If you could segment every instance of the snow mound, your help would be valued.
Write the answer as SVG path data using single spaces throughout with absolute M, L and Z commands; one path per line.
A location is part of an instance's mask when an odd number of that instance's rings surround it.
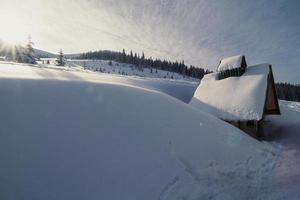
M 122 83 L 125 79 L 117 79 L 112 76 L 106 76 L 106 82 L 97 74 L 88 73 L 55 71 L 61 78 L 53 75 L 55 70 L 23 66 L 13 67 L 0 65 L 0 103 L 1 107 L 0 118 L 0 156 L 1 160 L 0 175 L 0 199 L 42 199 L 46 200 L 51 199 L 116 199 L 176 199 L 181 198 L 193 191 L 193 195 L 212 198 L 230 199 L 234 198 L 245 199 L 249 196 L 256 198 L 270 185 L 267 170 L 271 170 L 274 157 L 269 146 L 251 138 L 237 129 L 212 116 L 201 112 L 174 98 L 155 91 Z
M 262 65 L 249 66 L 244 74 L 239 77 L 230 77 L 221 80 L 217 80 L 218 73 L 214 73 L 205 75 L 195 93 L 190 103 L 192 106 L 225 120 L 235 121 L 260 120 L 263 115 L 269 70 L 269 64 L 260 64 Z

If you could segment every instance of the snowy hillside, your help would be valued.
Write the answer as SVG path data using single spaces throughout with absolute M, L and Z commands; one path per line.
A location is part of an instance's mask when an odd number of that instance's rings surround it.
M 104 73 L 119 74 L 123 75 L 136 76 L 143 77 L 158 78 L 171 79 L 184 80 L 196 82 L 200 81 L 197 79 L 186 76 L 173 72 L 166 71 L 153 68 L 140 68 L 137 66 L 129 64 L 114 62 L 115 61 L 93 60 L 68 60 L 68 63 L 75 64 L 82 66 L 86 69 L 89 70 L 96 71 Z
M 270 142 L 259 142 L 226 123 L 212 116 L 192 108 L 187 104 L 164 93 L 166 81 L 153 86 L 150 79 L 65 69 L 56 69 L 8 64 L 0 64 L 0 117 L 1 121 L 0 132 L 0 199 L 21 199 L 30 200 L 41 199 L 45 200 L 52 199 L 108 199 L 112 200 L 127 199 L 159 200 L 186 199 L 297 199 L 299 182 L 299 160 L 290 160 L 299 156 L 299 149 L 295 141 L 295 147 L 288 148 L 291 142 L 272 138 Z M 272 131 L 282 132 L 281 128 L 286 128 L 296 138 L 299 131 L 300 105 L 282 101 L 283 114 L 282 118 L 271 118 L 269 122 L 278 124 L 278 129 Z M 183 87 L 178 89 L 178 97 L 182 95 Z M 168 81 L 176 86 L 180 82 Z M 295 169 L 291 175 L 289 169 Z M 283 123 L 291 123 L 286 127 Z M 288 128 L 294 123 L 293 129 Z M 289 174 L 294 178 L 289 179 Z
M 44 69 L 48 69 L 52 72 L 43 74 L 44 78 L 52 78 L 54 77 L 64 79 L 66 74 L 69 78 L 69 73 L 80 72 L 79 74 L 90 81 L 111 82 L 122 82 L 122 84 L 126 83 L 132 86 L 140 87 L 141 85 L 145 88 L 148 89 L 162 92 L 170 95 L 187 103 L 189 102 L 193 95 L 195 90 L 199 84 L 199 80 L 191 78 L 187 80 L 177 79 L 158 78 L 144 77 L 134 75 L 130 75 L 114 74 L 112 70 L 105 60 L 102 62 L 104 67 L 108 70 L 106 72 L 97 71 L 86 69 L 86 70 L 80 65 L 73 62 L 67 62 L 66 67 L 54 66 L 56 65 L 39 64 L 38 66 Z M 22 70 L 18 70 L 16 73 L 20 74 L 22 77 Z M 130 71 L 132 69 L 124 68 L 121 69 Z M 7 63 L 9 64 L 18 65 L 20 64 L 14 63 Z M 107 73 L 110 69 L 113 73 Z M 50 70 L 54 68 L 56 70 Z M 146 74 L 144 72 L 143 76 Z M 168 72 L 162 71 L 166 73 Z

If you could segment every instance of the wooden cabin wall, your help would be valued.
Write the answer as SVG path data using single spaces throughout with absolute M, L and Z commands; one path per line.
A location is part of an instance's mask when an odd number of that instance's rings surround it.
M 238 128 L 249 135 L 253 137 L 258 138 L 264 137 L 264 121 L 262 120 L 258 121 L 254 121 L 250 120 L 252 121 L 246 121 L 232 122 L 228 122 L 232 125 Z
M 274 91 L 271 86 L 271 84 L 269 81 L 268 87 L 267 100 L 266 105 L 266 109 L 267 111 L 272 110 L 276 110 L 277 108 L 277 106 L 275 96 Z

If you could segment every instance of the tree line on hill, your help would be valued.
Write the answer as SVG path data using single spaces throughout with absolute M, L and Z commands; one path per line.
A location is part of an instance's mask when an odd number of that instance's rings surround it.
M 296 101 L 300 102 L 300 85 L 295 85 L 288 83 L 276 83 L 276 89 L 278 98 L 283 100 L 292 101 Z
M 178 61 L 173 62 L 164 60 L 156 59 L 151 58 L 153 57 L 147 58 L 145 57 L 144 52 L 140 55 L 131 51 L 128 55 L 123 48 L 123 52 L 106 51 L 108 50 L 102 51 L 95 51 L 91 52 L 83 53 L 76 57 L 78 59 L 84 59 L 107 60 L 112 60 L 118 62 L 130 64 L 135 65 L 140 68 L 151 68 L 174 72 L 187 76 L 193 77 L 195 78 L 202 79 L 205 74 L 211 73 L 211 71 L 193 66 L 192 65 L 188 67 L 183 61 L 178 62 Z

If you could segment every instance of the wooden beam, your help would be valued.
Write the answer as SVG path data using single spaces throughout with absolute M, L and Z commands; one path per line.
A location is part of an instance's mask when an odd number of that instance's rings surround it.
M 264 127 L 263 120 L 261 120 L 257 122 L 257 127 L 258 125 L 257 130 L 257 137 L 259 138 L 264 137 Z

